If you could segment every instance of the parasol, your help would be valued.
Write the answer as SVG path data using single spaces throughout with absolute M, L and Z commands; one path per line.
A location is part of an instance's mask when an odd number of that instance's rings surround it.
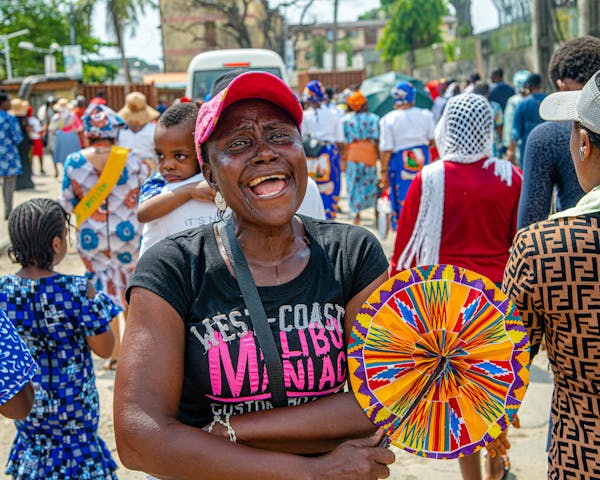
M 407 81 L 412 83 L 416 89 L 416 106 L 421 108 L 430 109 L 433 104 L 431 98 L 424 85 L 420 80 L 395 72 L 389 72 L 384 74 L 368 78 L 362 82 L 360 89 L 361 93 L 368 99 L 369 111 L 381 116 L 393 110 L 394 100 L 390 93 L 392 89 L 399 81 Z
M 348 361 L 351 384 L 358 402 L 375 425 L 383 428 L 393 444 L 416 455 L 440 459 L 451 459 L 474 453 L 499 436 L 510 424 L 524 396 L 529 379 L 529 343 L 527 334 L 515 305 L 488 279 L 466 269 L 448 265 L 435 265 L 415 268 L 401 272 L 386 282 L 372 294 L 362 307 L 353 328 L 348 353 Z

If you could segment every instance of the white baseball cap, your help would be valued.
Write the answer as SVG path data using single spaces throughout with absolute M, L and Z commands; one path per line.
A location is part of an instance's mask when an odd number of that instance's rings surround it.
M 546 120 L 559 121 L 577 121 L 584 127 L 596 133 L 600 134 L 600 71 L 598 71 L 586 84 L 581 91 L 576 91 L 556 92 L 546 97 L 541 103 L 539 112 L 541 117 Z

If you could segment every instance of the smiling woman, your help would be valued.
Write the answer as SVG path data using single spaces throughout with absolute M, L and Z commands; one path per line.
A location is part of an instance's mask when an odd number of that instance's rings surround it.
M 222 209 L 231 208 L 229 219 L 167 238 L 151 249 L 141 258 L 129 292 L 130 306 L 129 321 L 115 387 L 115 430 L 119 453 L 124 465 L 162 477 L 185 479 L 243 478 L 248 479 L 364 479 L 387 478 L 394 454 L 377 446 L 383 438 L 359 408 L 352 394 L 342 392 L 346 379 L 347 340 L 358 309 L 370 293 L 387 278 L 387 262 L 378 242 L 366 229 L 313 219 L 295 214 L 307 188 L 307 168 L 299 130 L 303 113 L 292 91 L 278 77 L 262 72 L 247 72 L 223 80 L 200 110 L 195 133 L 197 152 L 204 176 L 216 190 Z M 248 292 L 255 288 L 258 299 L 254 302 Z
M 276 225 L 291 219 L 301 203 L 306 190 L 307 176 L 306 161 L 302 153 L 302 144 L 297 127 L 291 122 L 288 115 L 273 103 L 251 99 L 237 102 L 236 107 L 224 111 L 207 147 L 207 161 L 203 166 L 204 175 L 217 191 L 221 192 L 226 202 L 240 218 L 251 223 L 265 223 L 269 225 Z M 230 125 L 238 125 L 231 130 Z

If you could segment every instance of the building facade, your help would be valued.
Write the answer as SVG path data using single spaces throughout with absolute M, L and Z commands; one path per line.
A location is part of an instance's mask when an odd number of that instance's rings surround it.
M 336 66 L 338 70 L 351 69 L 365 69 L 368 76 L 382 72 L 384 68 L 381 57 L 376 47 L 383 34 L 387 22 L 385 18 L 367 20 L 359 20 L 351 22 L 338 22 L 337 26 L 338 34 Z M 331 55 L 334 23 L 315 23 L 308 25 L 289 25 L 288 30 L 288 35 L 294 45 L 295 70 L 300 71 L 315 69 L 330 70 L 332 63 Z M 445 16 L 441 28 L 442 38 L 446 41 L 454 38 L 456 26 L 456 19 L 452 16 Z
M 271 10 L 265 0 L 160 0 L 159 5 L 160 11 L 163 54 L 165 72 L 179 72 L 186 71 L 190 60 L 199 53 L 216 49 L 252 47 L 257 48 L 269 48 L 281 53 L 283 49 L 283 19 L 277 10 Z

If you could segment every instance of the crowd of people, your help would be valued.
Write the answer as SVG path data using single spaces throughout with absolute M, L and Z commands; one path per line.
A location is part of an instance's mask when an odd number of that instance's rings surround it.
M 132 91 L 119 111 L 111 110 L 104 97 L 48 100 L 35 115 L 28 103 L 0 91 L 0 170 L 11 246 L 8 253 L 20 269 L 0 279 L 0 414 L 14 419 L 17 431 L 5 472 L 16 479 L 117 479 L 116 464 L 98 432 L 99 408 L 91 353 L 106 359 L 105 369 L 116 370 L 114 410 L 115 437 L 122 465 L 158 478 L 277 478 L 386 479 L 395 457 L 348 390 L 345 362 L 350 332 L 361 305 L 389 276 L 416 265 L 453 264 L 488 277 L 517 304 L 530 338 L 532 358 L 545 345 L 554 376 L 554 391 L 549 415 L 548 478 L 599 478 L 600 472 L 600 306 L 597 297 L 600 268 L 600 39 L 586 36 L 565 42 L 553 55 L 548 74 L 556 93 L 544 94 L 541 74 L 518 70 L 510 86 L 497 67 L 486 84 L 474 73 L 465 86 L 451 79 L 426 83 L 433 105 L 431 110 L 416 107 L 417 89 L 410 81 L 400 81 L 389 91 L 395 107 L 380 119 L 358 87 L 335 94 L 316 79 L 308 83 L 299 97 L 282 81 L 269 73 L 235 70 L 218 79 L 206 100 L 152 108 L 143 94 Z M 506 479 L 510 468 L 506 437 L 489 445 L 483 471 L 478 453 L 459 459 L 463 479 Z M 13 208 L 13 195 L 19 181 L 31 182 L 32 166 L 42 175 L 44 153 L 52 155 L 55 175 L 62 177 L 59 199 L 33 199 Z M 359 225 L 381 197 L 390 198 L 390 227 L 396 236 L 390 260 L 377 238 Z M 86 275 L 62 275 L 56 269 L 65 256 L 72 224 Z M 336 223 L 343 176 L 353 225 Z

